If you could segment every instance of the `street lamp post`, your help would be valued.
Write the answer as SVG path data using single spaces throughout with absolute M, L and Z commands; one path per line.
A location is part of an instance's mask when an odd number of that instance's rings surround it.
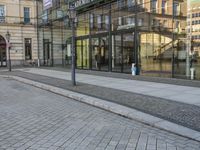
M 6 35 L 5 35 L 7 40 L 8 54 L 9 59 L 8 57 L 9 64 L 9 70 L 11 73 L 11 65 L 10 52 L 10 41 L 11 33 L 10 35 L 9 31 L 7 31 Z
M 75 6 L 73 4 L 69 4 L 69 8 L 68 13 L 71 24 L 72 32 L 72 37 L 71 54 L 72 60 L 71 73 L 72 85 L 76 86 L 74 85 L 76 85 L 75 72 L 75 25 L 76 13 Z

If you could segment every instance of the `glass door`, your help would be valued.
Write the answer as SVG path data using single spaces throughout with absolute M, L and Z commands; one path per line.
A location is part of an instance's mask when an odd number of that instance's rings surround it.
M 76 62 L 77 68 L 84 69 L 89 69 L 89 39 L 79 38 L 81 39 L 77 39 L 76 42 Z
M 92 69 L 97 70 L 108 71 L 109 55 L 108 57 L 109 50 L 108 43 L 109 39 L 108 41 L 108 36 L 103 36 L 105 37 L 92 38 Z
M 123 63 L 122 61 L 123 71 L 125 73 L 130 73 L 131 71 L 132 64 L 135 60 L 134 59 L 134 36 L 133 34 L 127 33 L 128 34 L 123 34 L 123 42 L 122 55 L 123 59 L 122 57 Z

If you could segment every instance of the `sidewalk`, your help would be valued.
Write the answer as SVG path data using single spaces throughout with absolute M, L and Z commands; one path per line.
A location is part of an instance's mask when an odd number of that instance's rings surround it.
M 170 84 L 158 83 L 145 81 L 141 81 L 125 79 L 107 77 L 99 76 L 84 74 L 80 74 L 78 73 L 76 77 L 77 82 L 93 85 L 103 87 L 115 89 L 133 93 L 144 94 L 142 95 L 152 96 L 175 101 L 200 106 L 200 88 L 175 85 Z M 22 69 L 23 72 L 31 73 L 50 77 L 66 80 L 71 80 L 71 73 L 69 72 L 63 72 L 59 71 L 42 69 L 37 69 L 33 68 L 31 69 Z
M 129 119 L 95 107 L 61 95 L 54 94 L 57 90 L 54 89 L 54 93 L 29 85 L 31 83 L 26 84 L 0 76 L 0 140 L 0 149 L 3 150 L 77 150 L 199 150 L 200 146 L 200 142 L 193 140 L 165 131 L 159 129 L 139 122 L 137 120 Z M 119 106 L 116 110 L 120 110 Z M 76 93 L 76 96 L 81 95 Z M 133 115 L 136 115 L 135 110 Z
M 33 68 L 17 69 L 11 73 L 7 72 L 1 72 L 1 74 L 10 75 L 21 77 L 44 84 L 75 92 L 94 97 L 119 104 L 128 107 L 135 109 L 140 111 L 157 117 L 189 128 L 200 132 L 200 107 L 199 109 L 200 100 L 198 99 L 200 95 L 200 89 L 196 87 L 192 87 L 176 85 L 143 81 L 132 80 L 128 79 L 115 78 L 100 76 L 84 74 L 77 73 L 77 77 L 78 85 L 75 87 L 71 86 L 71 73 L 69 72 Z M 149 118 L 148 117 L 142 116 L 144 120 Z M 155 120 L 158 122 L 161 120 Z

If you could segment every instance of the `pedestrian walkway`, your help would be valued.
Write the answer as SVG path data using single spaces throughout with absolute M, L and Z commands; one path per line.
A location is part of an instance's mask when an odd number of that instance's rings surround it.
M 195 141 L 172 133 L 148 126 L 133 120 L 128 119 L 101 109 L 96 108 L 50 92 L 13 80 L 8 80 L 10 79 L 0 77 L 0 149 L 3 150 L 199 150 L 200 146 L 200 142 Z
M 153 96 L 149 95 L 146 91 L 138 91 L 134 92 L 131 87 L 139 88 L 141 86 L 147 87 L 151 90 L 161 90 L 165 89 L 172 90 L 169 88 L 173 86 L 177 89 L 179 87 L 184 88 L 188 88 L 199 89 L 199 88 L 183 86 L 168 84 L 164 84 L 152 82 L 132 80 L 130 79 L 114 78 L 102 76 L 84 74 L 78 73 L 77 76 L 78 83 L 77 86 L 72 86 L 71 79 L 71 73 L 67 72 L 43 69 L 33 68 L 28 68 L 24 69 L 17 69 L 11 72 L 1 72 L 2 75 L 19 77 L 20 79 L 17 78 L 15 79 L 28 84 L 30 84 L 40 88 L 54 92 L 62 95 L 64 93 L 65 96 L 111 111 L 115 113 L 141 121 L 163 129 L 173 129 L 169 131 L 182 135 L 199 140 L 200 138 L 199 132 L 195 132 L 200 130 L 200 110 L 199 105 L 195 104 L 195 105 L 185 102 L 174 100 L 169 100 L 167 95 L 163 98 L 157 96 Z M 191 131 L 183 129 L 181 126 L 186 127 L 197 131 Z M 183 94 L 180 90 L 176 96 Z M 112 106 L 115 104 L 120 104 L 120 106 Z M 172 125 L 173 123 L 177 124 L 182 126 Z M 110 110 L 111 106 L 114 109 Z M 145 113 L 144 115 L 140 113 L 141 112 Z M 111 103 L 113 104 L 108 104 L 107 102 Z M 122 106 L 124 108 L 118 108 Z M 181 132 L 175 132 L 179 130 Z
M 77 82 L 93 85 L 120 90 L 134 93 L 143 94 L 148 96 L 152 96 L 161 98 L 180 102 L 200 106 L 200 88 L 175 85 L 169 84 L 159 83 L 144 81 L 131 80 L 127 79 L 123 79 L 107 77 L 98 76 L 85 74 L 77 74 L 76 77 Z M 66 80 L 71 80 L 71 74 L 70 72 L 66 72 L 51 70 L 32 68 L 30 69 L 20 69 L 20 70 L 25 72 L 30 73 L 47 76 Z

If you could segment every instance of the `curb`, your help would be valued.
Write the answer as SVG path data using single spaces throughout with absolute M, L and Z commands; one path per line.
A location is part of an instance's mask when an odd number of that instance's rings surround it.
M 100 99 L 82 94 L 74 92 L 60 88 L 37 82 L 23 78 L 15 76 L 5 75 L 0 75 L 0 77 L 10 78 L 23 83 L 37 87 L 60 95 L 66 97 L 70 98 L 77 101 L 81 102 L 100 108 L 111 112 L 125 117 L 131 119 L 132 119 L 150 126 L 155 127 L 168 132 L 194 140 L 200 142 L 200 132 L 191 129 L 159 118 L 139 111 L 131 108 L 114 103 L 110 102 Z

